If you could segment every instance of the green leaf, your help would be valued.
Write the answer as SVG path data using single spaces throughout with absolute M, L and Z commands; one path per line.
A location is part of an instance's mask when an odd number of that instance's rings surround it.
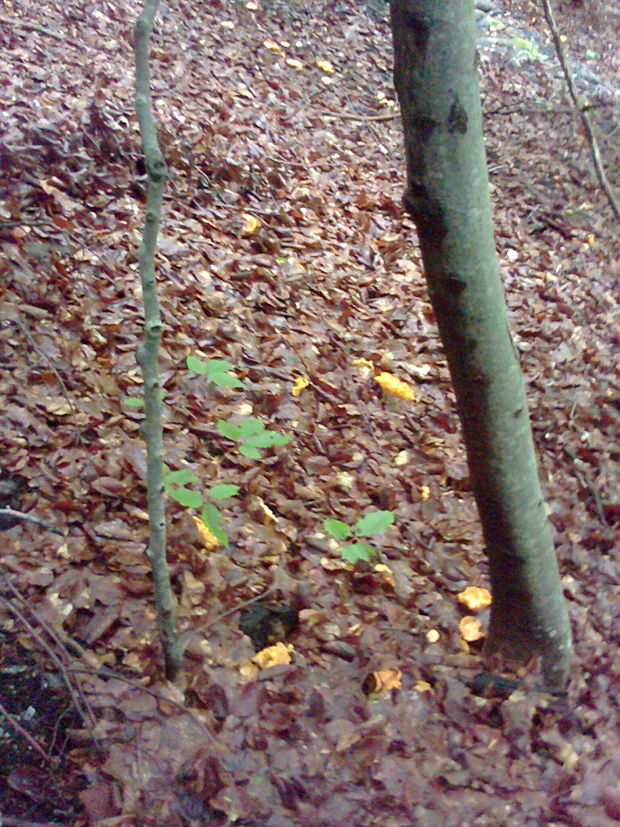
M 122 400 L 122 404 L 127 407 L 135 407 L 133 408 L 143 407 L 145 401 L 141 398 L 135 397 L 126 397 Z
M 198 374 L 203 375 L 208 373 L 208 363 L 207 363 L 192 355 L 189 355 L 186 359 L 186 364 L 187 368 Z
M 225 546 L 229 546 L 229 538 L 227 533 L 223 529 L 215 527 L 210 529 L 216 538 Z
M 369 562 L 375 554 L 375 550 L 371 544 L 364 542 L 360 542 L 358 543 L 348 544 L 341 549 L 341 555 L 348 563 L 354 563 L 360 560 Z
M 246 440 L 246 444 L 261 448 L 265 448 L 274 446 L 287 444 L 291 438 L 290 436 L 281 434 L 273 431 L 266 431 L 251 437 Z
M 186 360 L 187 367 L 194 372 L 201 375 L 207 375 L 208 379 L 220 385 L 239 388 L 244 386 L 242 381 L 229 373 L 234 367 L 232 363 L 227 360 L 217 359 L 211 359 L 206 362 L 190 354 Z
M 212 504 L 207 504 L 203 509 L 201 515 L 201 519 L 213 534 L 223 545 L 227 546 L 229 543 L 229 539 L 227 534 L 220 526 L 222 517 L 216 506 Z
M 203 498 L 200 493 L 186 488 L 176 488 L 178 489 L 169 490 L 169 495 L 175 500 L 185 507 L 195 509 L 200 508 L 203 504 Z
M 354 528 L 355 532 L 358 536 L 367 536 L 379 533 L 385 529 L 394 522 L 394 513 L 391 511 L 377 511 L 367 514 L 359 519 Z
M 208 378 L 216 384 L 227 387 L 234 388 L 243 388 L 243 382 L 233 375 L 226 373 L 216 373 L 214 374 L 208 374 Z
M 190 469 L 183 469 L 176 471 L 171 471 L 165 474 L 164 483 L 167 485 L 171 483 L 179 485 L 185 485 L 191 483 L 199 483 L 201 478 Z
M 244 443 L 239 446 L 239 453 L 247 457 L 254 459 L 261 459 L 262 457 L 261 451 L 257 448 L 253 446 L 246 443 Z
M 240 433 L 240 427 L 232 423 L 222 420 L 217 420 L 217 428 L 220 435 L 232 440 L 237 441 L 241 438 Z
M 326 531 L 333 537 L 338 540 L 346 539 L 351 533 L 351 529 L 348 525 L 341 521 L 333 518 L 324 519 L 323 525 Z
M 240 424 L 239 428 L 241 437 L 246 438 L 261 433 L 266 428 L 263 422 L 255 418 L 245 418 Z
M 202 520 L 212 531 L 214 527 L 219 527 L 222 518 L 219 510 L 213 503 L 207 503 L 202 510 L 201 515 Z
M 216 484 L 208 489 L 209 495 L 214 499 L 219 500 L 234 496 L 239 492 L 240 488 L 238 485 L 232 484 Z
M 206 364 L 208 376 L 219 373 L 224 373 L 233 370 L 234 366 L 232 363 L 227 360 L 219 359 L 210 359 Z

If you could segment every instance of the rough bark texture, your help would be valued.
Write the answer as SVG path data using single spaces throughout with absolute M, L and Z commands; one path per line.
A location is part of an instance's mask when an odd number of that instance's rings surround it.
M 567 681 L 571 655 L 570 629 L 551 534 L 539 482 L 525 391 L 517 355 L 510 336 L 506 308 L 495 250 L 478 85 L 473 2 L 469 0 L 392 0 L 391 9 L 395 61 L 394 78 L 402 113 L 407 167 L 406 207 L 416 223 L 428 287 L 449 365 L 465 440 L 471 481 L 482 524 L 488 557 L 493 601 L 486 653 L 500 652 L 510 660 L 525 661 L 533 655 L 542 655 L 544 680 L 551 689 L 561 689 Z
M 166 556 L 166 525 L 163 480 L 163 443 L 162 410 L 158 364 L 158 357 L 162 328 L 154 260 L 159 227 L 163 190 L 167 175 L 167 168 L 158 143 L 150 90 L 149 51 L 149 39 L 159 0 L 146 0 L 142 12 L 136 22 L 134 33 L 135 39 L 136 81 L 135 102 L 148 178 L 146 210 L 142 244 L 138 254 L 145 312 L 144 340 L 137 353 L 137 360 L 143 372 L 145 416 L 143 428 L 147 451 L 147 494 L 150 534 L 147 553 L 152 567 L 159 633 L 163 650 L 167 679 L 174 680 L 182 667 L 182 652 L 176 631 L 176 605 L 171 586 Z

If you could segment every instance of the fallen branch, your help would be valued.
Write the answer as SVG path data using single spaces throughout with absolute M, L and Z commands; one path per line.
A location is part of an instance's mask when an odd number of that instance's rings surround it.
M 60 41 L 65 45 L 69 44 L 82 51 L 85 45 L 88 46 L 84 41 L 78 42 L 68 37 L 63 33 L 58 33 L 47 27 L 28 22 L 14 17 L 10 19 L 0 15 L 0 23 L 4 23 L 13 28 L 20 28 L 26 31 L 33 31 L 53 38 Z
M 575 107 L 551 107 L 523 104 L 510 107 L 502 107 L 492 110 L 483 109 L 483 115 L 486 116 L 520 114 L 545 114 L 554 116 L 558 114 L 571 114 L 575 112 Z M 586 112 L 598 109 L 616 106 L 615 102 L 602 102 L 595 104 L 587 102 L 577 106 L 578 112 Z
M 341 112 L 334 112 L 330 110 L 321 110 L 320 114 L 327 116 L 345 120 L 379 122 L 391 120 L 399 117 L 399 113 L 395 112 L 387 114 L 373 116 L 371 115 L 359 115 L 351 113 Z
M 3 716 L 7 720 L 9 724 L 20 736 L 24 738 L 34 751 L 38 753 L 46 763 L 50 760 L 50 756 L 47 755 L 40 745 L 30 734 L 30 733 L 21 726 L 17 718 L 14 716 L 0 703 L 0 716 Z
M 570 97 L 573 102 L 575 110 L 579 112 L 591 150 L 595 169 L 600 185 L 608 199 L 616 219 L 620 222 L 620 207 L 606 176 L 604 169 L 600 152 L 591 121 L 585 107 L 581 105 L 578 97 L 575 83 L 570 70 L 558 28 L 556 24 L 549 0 L 543 0 L 543 6 L 546 19 L 551 31 L 557 55 L 563 71 Z
M 0 578 L 13 595 L 13 600 L 0 595 L 0 605 L 4 606 L 23 626 L 27 630 L 31 637 L 50 658 L 62 676 L 77 711 L 88 730 L 94 743 L 101 749 L 95 733 L 96 720 L 92 709 L 79 683 L 73 684 L 68 674 L 67 667 L 61 657 L 68 659 L 68 653 L 66 647 L 53 628 L 39 618 L 27 601 L 12 583 L 4 570 L 0 568 Z M 19 602 L 24 610 L 29 612 L 34 617 L 35 621 L 60 649 L 60 655 L 50 646 L 21 610 L 17 606 L 15 602 Z
M 10 508 L 0 508 L 0 530 L 6 530 L 14 526 L 17 521 L 21 521 L 33 523 L 61 536 L 65 536 L 65 531 L 48 522 L 32 516 L 29 514 Z

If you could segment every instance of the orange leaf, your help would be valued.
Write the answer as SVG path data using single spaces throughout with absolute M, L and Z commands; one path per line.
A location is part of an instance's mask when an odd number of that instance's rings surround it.
M 491 594 L 486 588 L 471 586 L 459 593 L 457 597 L 460 603 L 464 604 L 469 611 L 474 612 L 491 605 Z

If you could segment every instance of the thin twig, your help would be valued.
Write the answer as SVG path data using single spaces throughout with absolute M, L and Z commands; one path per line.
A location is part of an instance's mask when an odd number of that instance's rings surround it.
M 23 521 L 32 523 L 42 527 L 58 535 L 65 536 L 65 531 L 48 522 L 32 516 L 29 514 L 8 507 L 6 508 L 0 508 L 0 519 L 5 516 L 14 518 Z
M 68 691 L 77 710 L 85 724 L 88 728 L 95 744 L 99 746 L 94 730 L 96 719 L 79 683 L 74 686 L 68 674 L 67 667 L 58 656 L 54 650 L 50 647 L 20 610 L 16 607 L 12 601 L 0 595 L 0 601 L 25 627 L 32 637 L 49 656 L 63 677 Z M 0 577 L 14 596 L 34 617 L 36 621 L 68 657 L 67 649 L 54 630 L 37 616 L 26 600 L 12 583 L 4 570 L 0 568 Z
M 605 173 L 600 152 L 591 121 L 587 112 L 579 101 L 575 83 L 570 70 L 559 31 L 557 27 L 549 0 L 542 0 L 546 20 L 551 30 L 556 52 L 564 74 L 570 97 L 581 118 L 590 147 L 596 172 L 600 185 L 608 199 L 616 219 L 620 222 L 620 206 L 612 190 Z
M 57 379 L 61 388 L 61 391 L 67 402 L 70 408 L 72 413 L 75 413 L 75 406 L 70 398 L 68 390 L 60 374 L 46 353 L 42 352 L 38 347 L 26 324 L 23 320 L 20 313 L 16 310 L 14 317 L 9 319 L 9 321 L 14 321 L 20 328 L 34 350 L 45 360 Z
M 263 599 L 272 593 L 276 591 L 278 587 L 274 584 L 260 594 L 241 603 L 229 609 L 223 613 L 208 621 L 193 631 L 197 631 L 201 632 L 237 612 Z
M 13 729 L 27 741 L 30 745 L 43 759 L 47 763 L 50 759 L 50 758 L 34 738 L 22 727 L 17 719 L 0 703 L 0 714 L 9 722 Z
M 359 115 L 351 113 L 341 112 L 336 112 L 329 110 L 321 110 L 320 114 L 331 117 L 344 120 L 379 122 L 393 120 L 399 116 L 398 112 L 373 116 L 369 115 Z
M 189 717 L 202 731 L 206 733 L 211 740 L 215 740 L 214 736 L 205 723 L 201 721 L 184 705 L 140 683 L 137 679 L 129 678 L 123 675 L 116 674 L 112 670 L 98 669 L 93 667 L 81 666 L 69 667 L 70 671 L 102 678 L 114 679 L 140 690 L 156 699 L 174 706 Z
M 68 37 L 63 33 L 58 33 L 47 27 L 39 25 L 14 17 L 10 19 L 0 15 L 0 22 L 5 23 L 10 27 L 19 28 L 28 31 L 32 31 L 43 34 L 58 40 L 65 44 L 69 44 L 81 51 L 89 45 L 82 40 L 80 43 Z
M 558 114 L 574 114 L 576 107 L 556 107 L 538 106 L 527 104 L 523 104 L 512 107 L 502 107 L 495 109 L 483 109 L 483 116 L 522 114 L 545 114 L 554 116 Z M 601 102 L 596 104 L 587 102 L 577 107 L 579 112 L 585 112 L 607 107 L 613 107 L 617 103 L 609 101 L 610 102 Z
M 26 821 L 8 816 L 1 812 L 0 813 L 0 824 L 3 827 L 69 827 L 69 825 L 58 823 L 60 822 L 47 822 L 43 823 L 39 822 Z

